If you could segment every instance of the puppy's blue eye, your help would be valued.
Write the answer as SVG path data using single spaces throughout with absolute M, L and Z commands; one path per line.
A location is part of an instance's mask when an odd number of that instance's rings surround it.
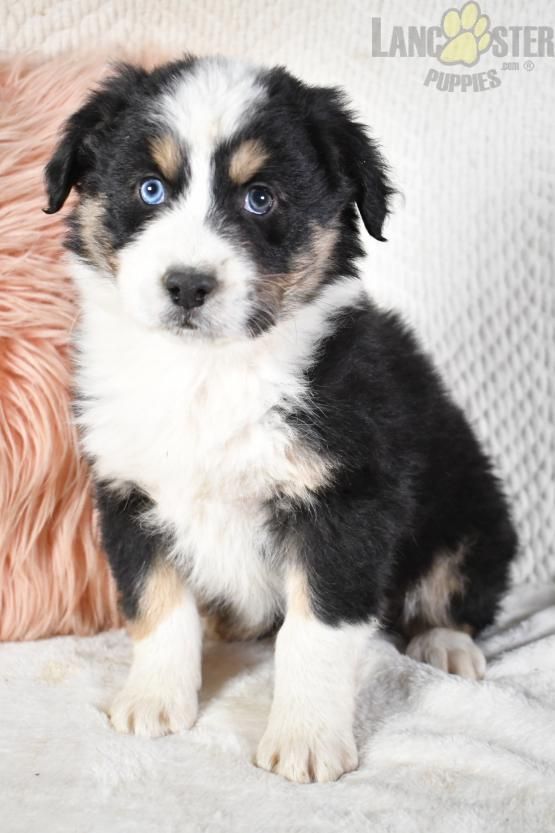
M 158 178 L 148 178 L 143 181 L 140 187 L 140 194 L 142 201 L 148 205 L 157 205 L 161 203 L 165 200 L 165 189 L 163 183 Z
M 271 209 L 274 202 L 274 198 L 270 189 L 263 185 L 253 185 L 247 192 L 245 196 L 244 205 L 245 210 L 256 215 L 263 215 L 268 213 Z

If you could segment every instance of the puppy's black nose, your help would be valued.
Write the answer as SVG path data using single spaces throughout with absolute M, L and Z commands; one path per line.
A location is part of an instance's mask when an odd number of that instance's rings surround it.
M 170 271 L 165 278 L 165 286 L 174 304 L 181 307 L 187 311 L 203 305 L 206 299 L 216 286 L 216 279 L 213 274 L 192 269 L 184 269 L 179 271 Z

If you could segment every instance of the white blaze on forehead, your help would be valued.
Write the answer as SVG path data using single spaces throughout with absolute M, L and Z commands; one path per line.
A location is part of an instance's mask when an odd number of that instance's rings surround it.
M 206 215 L 211 204 L 213 168 L 212 161 L 215 149 L 222 141 L 232 138 L 246 121 L 253 107 L 264 98 L 266 91 L 259 79 L 259 71 L 249 65 L 222 58 L 202 59 L 176 83 L 171 91 L 164 96 L 161 103 L 161 114 L 171 128 L 186 145 L 191 176 L 185 197 L 185 204 L 197 217 Z
M 211 58 L 198 61 L 183 77 L 176 82 L 172 90 L 163 97 L 162 104 L 164 113 L 173 129 L 194 149 L 212 147 L 219 141 L 231 137 L 241 126 L 253 105 L 266 95 L 265 89 L 259 78 L 259 71 L 250 65 L 222 58 Z

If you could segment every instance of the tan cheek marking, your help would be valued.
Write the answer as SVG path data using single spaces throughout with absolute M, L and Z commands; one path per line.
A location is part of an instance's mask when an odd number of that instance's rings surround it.
M 153 160 L 164 177 L 169 181 L 175 180 L 183 163 L 182 154 L 179 146 L 175 140 L 170 134 L 156 137 L 150 140 L 149 144 L 150 150 Z
M 338 239 L 338 232 L 335 226 L 323 227 L 316 224 L 312 230 L 309 243 L 304 251 L 298 255 L 289 272 L 261 277 L 258 291 L 261 302 L 275 313 L 283 310 L 287 310 L 310 297 L 322 282 L 331 256 Z
M 308 250 L 299 255 L 293 269 L 289 275 L 286 289 L 286 293 L 301 293 L 305 297 L 311 294 L 319 285 L 322 280 L 338 237 L 338 233 L 336 227 L 325 227 L 315 226 L 311 236 L 311 243 Z
M 452 555 L 438 554 L 430 570 L 407 595 L 405 599 L 404 614 L 405 623 L 410 626 L 423 627 L 435 626 L 444 627 L 455 627 L 450 615 L 449 610 L 452 597 L 464 591 L 464 578 L 459 569 L 464 557 L 464 551 L 462 547 Z
M 313 618 L 313 613 L 309 598 L 308 583 L 305 573 L 298 567 L 291 566 L 288 571 L 286 581 L 287 603 L 287 612 L 306 618 Z
M 263 166 L 268 158 L 268 154 L 260 141 L 253 139 L 249 139 L 242 143 L 232 154 L 229 165 L 229 176 L 232 182 L 238 185 L 242 185 L 254 177 Z
M 127 626 L 128 632 L 134 640 L 143 639 L 153 632 L 163 619 L 180 604 L 183 598 L 184 590 L 183 580 L 172 566 L 166 563 L 159 563 L 147 577 L 141 596 L 138 616 L 133 620 L 128 621 Z
M 81 238 L 86 250 L 87 255 L 91 262 L 99 268 L 114 274 L 117 268 L 117 258 L 110 241 L 108 232 L 104 225 L 105 209 L 105 203 L 101 197 L 89 197 L 83 199 L 78 207 L 77 215 Z

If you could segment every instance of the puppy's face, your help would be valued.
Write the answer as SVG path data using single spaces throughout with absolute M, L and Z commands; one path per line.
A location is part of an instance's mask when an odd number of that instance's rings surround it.
M 125 65 L 68 122 L 62 139 L 45 172 L 51 213 L 59 210 L 74 185 L 80 198 L 70 220 L 69 248 L 95 270 L 95 280 L 113 282 L 125 312 L 144 326 L 215 338 L 256 336 L 316 293 L 323 284 L 353 270 L 353 261 L 360 253 L 354 209 L 356 203 L 368 232 L 380 240 L 390 192 L 381 158 L 362 128 L 353 122 L 336 90 L 307 87 L 282 70 L 263 71 L 222 59 L 190 59 L 159 68 L 151 73 Z

